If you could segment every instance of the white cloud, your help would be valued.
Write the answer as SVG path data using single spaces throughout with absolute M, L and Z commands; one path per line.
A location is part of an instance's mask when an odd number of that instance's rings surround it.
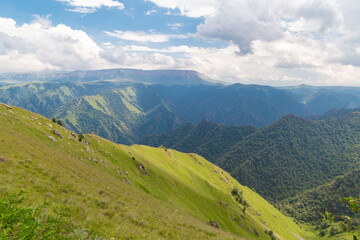
M 239 49 L 242 54 L 246 54 L 251 52 L 251 45 L 253 41 L 258 39 L 266 41 L 271 41 L 282 38 L 283 33 L 281 27 L 279 17 L 274 13 L 276 10 L 272 3 L 267 0 L 262 0 L 254 2 L 252 1 L 243 1 L 229 0 L 224 2 L 215 14 L 206 18 L 204 24 L 198 25 L 198 34 L 203 37 L 231 42 L 239 46 Z
M 245 56 L 236 55 L 237 46 L 233 45 L 223 48 L 209 48 L 182 46 L 163 48 L 160 49 L 134 45 L 125 46 L 124 49 L 130 56 L 136 56 L 125 63 L 135 67 L 150 69 L 159 69 L 160 66 L 166 69 L 190 69 L 198 71 L 214 79 L 231 83 L 239 82 L 249 84 L 258 84 L 277 85 L 281 86 L 302 84 L 317 85 L 360 85 L 360 79 L 355 78 L 360 72 L 360 67 L 348 66 L 336 63 L 327 63 L 327 57 L 332 50 L 315 40 L 309 40 L 304 36 L 298 37 L 287 33 L 284 39 L 271 42 L 255 41 L 253 53 Z M 163 64 L 151 67 L 151 61 L 154 60 L 158 65 L 160 61 L 155 61 L 153 56 L 162 56 Z
M 188 36 L 182 35 L 170 35 L 158 33 L 152 33 L 154 32 L 148 33 L 140 31 L 135 32 L 131 31 L 123 31 L 115 30 L 114 32 L 110 32 L 106 31 L 105 32 L 108 36 L 115 37 L 124 40 L 142 42 L 149 42 L 160 43 L 169 41 L 171 38 L 182 39 L 188 38 Z
M 204 17 L 204 22 L 197 27 L 197 36 L 212 40 L 229 42 L 229 47 L 220 49 L 202 48 L 189 48 L 185 50 L 187 58 L 191 60 L 194 68 L 220 80 L 251 82 L 286 85 L 299 83 L 318 84 L 333 84 L 360 85 L 358 77 L 360 65 L 360 2 L 356 0 L 299 0 L 295 1 L 265 0 L 254 1 L 250 0 L 222 0 L 206 1 L 207 10 L 198 6 L 205 1 L 157 0 L 150 0 L 159 6 L 178 11 L 182 14 L 191 17 Z M 163 53 L 171 53 L 170 47 L 166 49 L 157 49 Z M 153 49 L 142 49 L 148 51 L 156 51 Z
M 342 20 L 342 16 L 338 5 L 332 0 L 327 1 L 323 0 L 300 0 L 296 2 L 285 2 L 277 0 L 260 0 L 255 2 L 250 0 L 240 1 L 232 0 L 228 0 L 223 2 L 217 12 L 210 16 L 206 17 L 204 23 L 198 26 L 198 35 L 208 38 L 221 40 L 236 44 L 239 48 L 241 54 L 247 54 L 252 52 L 252 45 L 254 41 L 259 40 L 269 42 L 284 38 L 284 31 L 301 32 L 312 32 L 313 35 L 320 38 L 339 27 Z
M 150 15 L 157 12 L 157 10 L 151 9 L 153 10 L 148 10 L 146 13 L 146 15 Z
M 168 25 L 172 30 L 176 31 L 183 27 L 185 25 L 182 23 L 167 23 L 167 27 Z
M 125 7 L 124 6 L 121 2 L 112 0 L 58 0 L 56 1 L 62 2 L 74 8 L 67 10 L 77 12 L 84 13 L 92 13 L 103 7 L 112 8 L 122 9 Z
M 37 16 L 35 20 L 28 24 L 26 23 L 18 27 L 13 19 L 5 18 L 0 18 L 0 56 L 1 62 L 0 67 L 0 71 L 5 72 L 18 71 L 22 68 L 31 71 L 35 71 L 59 69 L 65 70 L 98 68 L 106 65 L 105 61 L 98 56 L 101 50 L 97 45 L 85 32 L 78 30 L 74 30 L 67 26 L 62 24 L 53 27 L 48 17 L 43 19 Z
M 164 0 L 147 0 L 152 2 L 161 7 L 167 8 L 175 10 L 175 9 L 179 10 L 181 14 L 189 17 L 198 18 L 203 16 L 207 16 L 211 15 L 216 12 L 216 10 L 220 5 L 222 1 L 218 0 Z
M 36 15 L 34 21 L 18 26 L 14 20 L 10 18 L 0 18 L 0 73 L 19 72 L 32 72 L 52 70 L 77 70 L 98 69 L 124 67 L 130 67 L 148 69 L 169 69 L 186 68 L 188 61 L 183 59 L 177 59 L 162 53 L 154 52 L 144 53 L 126 52 L 123 47 L 114 45 L 110 43 L 105 43 L 100 46 L 95 43 L 84 31 L 74 29 L 62 24 L 56 26 L 52 26 L 49 16 L 42 18 Z
M 126 53 L 124 49 L 120 46 L 117 47 L 112 45 L 113 44 L 103 44 L 103 49 L 99 54 L 99 56 L 103 58 L 112 63 L 117 64 L 123 64 L 126 58 Z

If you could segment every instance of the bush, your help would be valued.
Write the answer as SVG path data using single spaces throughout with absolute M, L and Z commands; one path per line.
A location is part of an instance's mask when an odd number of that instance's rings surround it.
M 330 229 L 330 234 L 329 232 L 330 236 L 331 236 L 335 235 L 338 231 L 337 230 L 333 225 Z
M 82 134 L 79 134 L 78 137 L 78 141 L 81 142 L 83 141 L 84 137 Z
M 61 126 L 63 126 L 62 121 L 61 120 L 57 120 L 57 124 Z
M 320 225 L 321 230 L 322 229 L 325 229 L 329 227 L 330 226 L 328 222 L 322 222 Z
M 321 230 L 318 235 L 321 237 L 325 236 L 326 235 L 326 231 L 325 230 Z
M 244 212 L 246 211 L 246 207 L 250 206 L 249 205 L 248 202 L 244 199 L 243 194 L 243 192 L 241 191 L 236 187 L 232 189 L 231 193 L 236 201 L 244 206 L 243 211 Z
M 231 194 L 234 196 L 238 195 L 239 191 L 240 190 L 236 187 L 232 189 Z
M 266 234 L 271 238 L 269 239 L 276 240 L 276 237 L 274 235 L 272 230 L 265 230 L 265 234 Z

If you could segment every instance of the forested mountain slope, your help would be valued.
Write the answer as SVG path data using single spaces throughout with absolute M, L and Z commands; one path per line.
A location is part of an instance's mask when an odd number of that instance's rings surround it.
M 359 217 L 359 213 L 355 214 L 349 207 L 339 201 L 339 198 L 348 197 L 358 197 L 360 192 L 360 170 L 358 169 L 337 178 L 329 183 L 322 185 L 310 190 L 300 193 L 281 202 L 278 206 L 288 214 L 302 221 L 309 222 L 319 222 L 321 218 L 320 213 L 325 213 L 325 211 L 329 211 L 335 216 L 341 216 L 345 215 L 353 217 Z
M 319 121 L 313 121 L 290 115 L 285 116 L 273 124 L 258 131 L 237 144 L 216 163 L 223 168 L 229 171 L 238 181 L 255 189 L 261 194 L 272 201 L 281 200 L 303 191 L 331 181 L 335 177 L 344 174 L 349 171 L 360 167 L 360 112 L 354 112 L 338 118 L 331 118 Z
M 145 137 L 139 143 L 156 147 L 161 145 L 184 152 L 192 153 L 196 153 L 213 162 L 216 162 L 218 158 L 230 150 L 232 146 L 257 130 L 255 127 L 249 126 L 242 127 L 238 126 L 229 126 L 216 124 L 204 119 L 199 124 L 195 125 L 189 123 L 170 132 L 172 133 Z

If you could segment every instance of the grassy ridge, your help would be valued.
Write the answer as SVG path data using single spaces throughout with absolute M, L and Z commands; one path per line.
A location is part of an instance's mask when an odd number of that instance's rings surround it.
M 0 154 L 2 159 L 0 172 L 1 194 L 8 195 L 23 188 L 27 193 L 27 197 L 30 203 L 42 202 L 44 198 L 51 202 L 49 209 L 66 209 L 70 214 L 70 220 L 79 225 L 96 233 L 100 236 L 108 238 L 113 237 L 121 239 L 128 237 L 133 239 L 180 238 L 189 238 L 193 236 L 200 239 L 217 238 L 223 239 L 236 237 L 213 228 L 184 212 L 176 209 L 172 204 L 155 198 L 137 188 L 137 179 L 144 178 L 143 174 L 138 172 L 136 163 L 117 145 L 94 136 L 87 136 L 88 145 L 79 142 L 65 129 L 51 123 L 48 119 L 19 109 L 4 111 L 5 108 L 1 106 Z M 91 147 L 92 143 L 102 145 L 103 152 Z M 62 139 L 52 134 L 52 129 L 57 129 L 63 137 Z M 50 139 L 48 135 L 54 138 L 56 142 Z
M 68 221 L 79 227 L 91 232 L 100 237 L 122 239 L 235 239 L 243 237 L 247 239 L 269 239 L 260 223 L 265 224 L 285 239 L 296 239 L 290 232 L 294 232 L 301 236 L 307 236 L 305 232 L 289 218 L 282 215 L 257 194 L 239 184 L 227 173 L 195 154 L 185 154 L 172 150 L 136 145 L 132 146 L 118 145 L 94 135 L 87 135 L 82 143 L 69 131 L 41 116 L 15 107 L 8 109 L 0 104 L 0 194 L 7 197 L 20 189 L 24 189 L 28 200 L 27 205 L 38 203 L 46 199 L 50 202 L 48 210 L 61 210 L 69 213 Z M 242 207 L 235 202 L 230 193 L 234 185 L 244 191 L 244 196 L 251 206 L 245 215 L 242 211 Z M 207 225 L 208 220 L 219 221 L 220 229 Z M 55 129 L 61 134 L 62 139 L 53 133 Z

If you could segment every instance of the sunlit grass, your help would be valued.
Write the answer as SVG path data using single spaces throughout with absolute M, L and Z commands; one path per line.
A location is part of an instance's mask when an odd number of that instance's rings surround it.
M 285 239 L 297 239 L 291 232 L 308 239 L 316 239 L 312 232 L 306 231 L 294 223 L 292 219 L 284 216 L 258 195 L 235 181 L 229 174 L 195 154 L 186 154 L 163 148 L 154 148 L 136 145 L 132 146 L 118 145 L 94 135 L 86 135 L 84 141 L 80 142 L 71 132 L 43 117 L 18 108 L 7 109 L 0 104 L 0 195 L 5 197 L 24 189 L 26 200 L 23 207 L 36 207 L 46 199 L 48 203 L 46 214 L 51 214 L 54 209 L 66 214 L 63 220 L 102 238 L 129 239 L 236 239 L 240 238 L 253 239 L 269 239 L 262 224 L 266 225 Z M 231 191 L 236 186 L 242 191 L 250 207 L 244 214 L 241 206 L 232 198 Z M 218 221 L 220 229 L 208 225 L 208 221 Z M 55 128 L 62 134 L 62 138 L 53 134 Z

